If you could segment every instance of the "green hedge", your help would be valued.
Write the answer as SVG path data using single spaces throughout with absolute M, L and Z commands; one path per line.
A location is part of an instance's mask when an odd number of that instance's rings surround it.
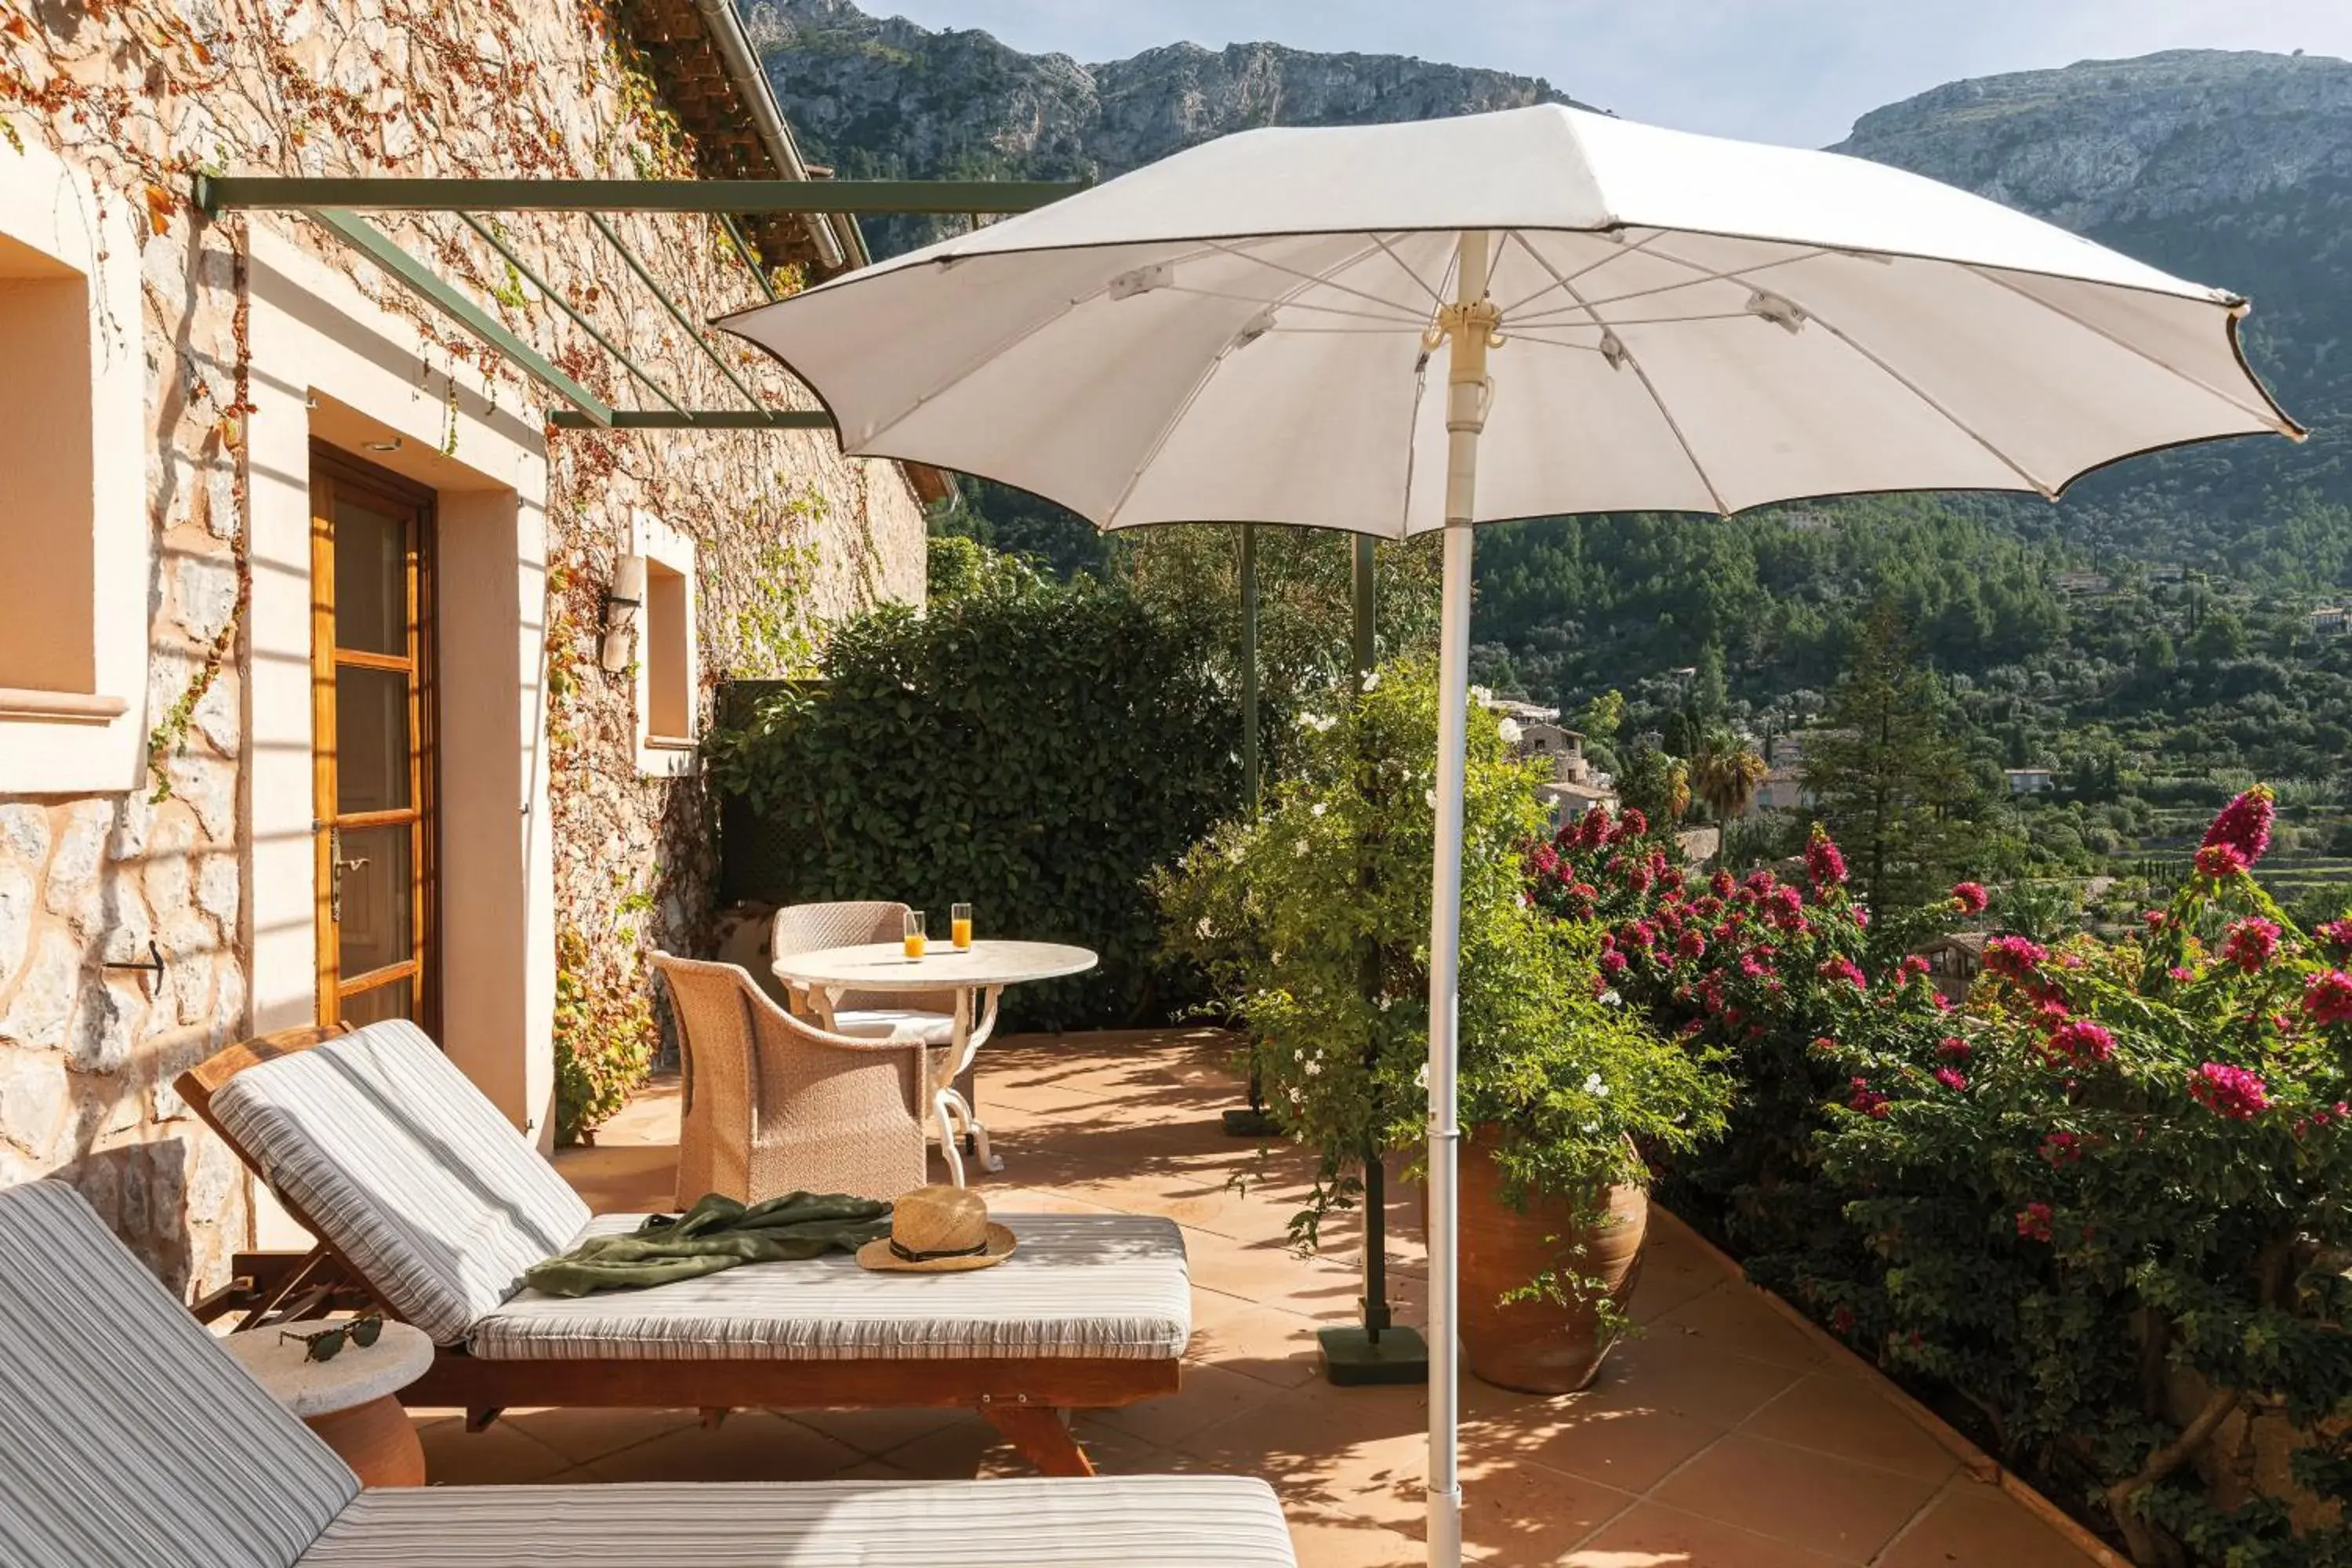
M 1206 621 L 1147 607 L 1124 591 L 1084 580 L 1066 589 L 1006 580 L 934 601 L 926 612 L 889 605 L 840 626 L 824 655 L 824 678 L 741 703 L 707 746 L 712 779 L 727 800 L 726 879 L 735 894 L 777 903 L 866 898 L 898 899 L 928 910 L 942 941 L 950 902 L 973 901 L 982 935 L 1076 942 L 1101 953 L 1102 967 L 1080 979 L 1008 990 L 1005 1026 L 1075 1027 L 1160 1021 L 1199 998 L 1198 977 L 1169 971 L 1157 956 L 1157 921 L 1142 880 L 1240 804 L 1238 706 L 1213 680 Z

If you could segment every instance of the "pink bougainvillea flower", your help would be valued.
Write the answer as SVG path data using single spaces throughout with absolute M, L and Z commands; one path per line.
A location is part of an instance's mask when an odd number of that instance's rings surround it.
M 1857 904 L 1853 910 L 1852 914 L 1855 924 L 1862 929 L 1868 929 L 1872 921 L 1872 913 L 1868 907 Z
M 1764 977 L 1769 972 L 1753 952 L 1740 954 L 1738 967 L 1743 975 L 1752 979 Z
M 2046 1243 L 2052 1240 L 2053 1214 L 2051 1205 L 2032 1201 L 2016 1216 L 2017 1234 L 2023 1238 Z
M 2265 1080 L 2248 1069 L 2210 1061 L 2201 1065 L 2191 1076 L 2189 1089 L 2193 1098 L 2217 1114 L 2231 1120 L 2249 1121 L 2270 1107 Z
M 2316 927 L 2314 933 L 2319 940 L 2338 955 L 2352 953 L 2352 917 L 2322 923 Z
M 2339 969 L 2313 976 L 2306 982 L 2303 1000 L 2304 1011 L 2315 1021 L 2324 1025 L 2332 1025 L 2352 1020 L 2352 976 Z
M 1945 1036 L 1939 1041 L 1937 1047 L 1937 1056 L 1953 1060 L 1966 1060 L 1972 1053 L 1972 1047 L 1967 1040 L 1958 1036 Z
M 2048 950 L 2041 944 L 2022 937 L 2011 935 L 1993 938 L 1984 945 L 1984 967 L 1995 973 L 2017 980 L 2028 979 L 2049 956 Z
M 2270 846 L 2275 808 L 2273 793 L 2267 784 L 2257 784 L 2238 795 L 2216 816 L 2202 840 L 2204 847 L 2227 847 L 2236 849 L 2247 868 L 2259 861 Z
M 2195 978 L 2193 971 L 2184 966 L 2172 966 L 2166 971 L 2168 978 L 2179 983 L 2189 983 Z
M 1615 828 L 1610 835 L 1610 842 L 1620 843 L 1645 836 L 1649 830 L 1649 824 L 1645 814 L 1637 807 L 1627 807 L 1619 816 Z
M 1696 930 L 1685 930 L 1678 938 L 1675 944 L 1675 951 L 1680 957 L 1695 960 L 1703 957 L 1707 950 L 1706 941 Z
M 2082 1141 L 2071 1131 L 2058 1131 L 2050 1133 L 2043 1139 L 2039 1151 L 2042 1158 L 2054 1167 L 2078 1162 L 2083 1156 Z
M 1817 891 L 1842 885 L 1847 878 L 1847 867 L 1842 852 L 1822 826 L 1816 823 L 1805 846 L 1804 858 L 1809 879 Z
M 2095 1022 L 2079 1020 L 2063 1025 L 2053 1033 L 2048 1043 L 2051 1055 L 2076 1062 L 2106 1062 L 2114 1056 L 2116 1040 L 2108 1029 Z
M 1850 1109 L 1880 1120 L 1885 1119 L 1889 1113 L 1887 1097 L 1873 1089 L 1866 1078 L 1856 1076 L 1850 1079 L 1850 1094 L 1847 1103 Z
M 1965 1075 L 1958 1069 L 1949 1066 L 1937 1069 L 1934 1077 L 1938 1083 L 1956 1092 L 1964 1092 L 1968 1087 L 1968 1080 Z
M 1623 974 L 1629 965 L 1625 955 L 1612 948 L 1601 952 L 1598 961 L 1602 974 L 1613 979 Z
M 1727 869 L 1718 868 L 1709 878 L 1708 886 L 1717 899 L 1728 899 L 1733 896 L 1738 885 L 1736 880 Z
M 1973 915 L 1983 912 L 1988 906 L 1989 899 L 1987 889 L 1979 883 L 1973 881 L 1961 881 L 1952 889 L 1952 903 L 1959 913 Z
M 1843 955 L 1837 955 L 1821 963 L 1816 971 L 1822 979 L 1844 981 L 1859 991 L 1867 990 L 1867 981 L 1864 971 L 1850 959 Z
M 2200 874 L 2220 881 L 2246 872 L 2252 864 L 2239 848 L 2231 844 L 2210 844 L 2199 848 L 2194 858 L 2195 869 Z
M 2248 917 L 2233 922 L 2229 928 L 2221 955 L 2224 960 L 2234 964 L 2244 973 L 2256 973 L 2266 964 L 2276 951 L 2281 935 L 2281 926 L 2263 917 Z
M 1851 1334 L 1856 1324 L 1855 1316 L 1850 1308 L 1844 1305 L 1838 1305 L 1832 1312 L 1831 1321 L 1833 1331 L 1842 1335 Z
M 1811 1047 L 1814 1052 L 1826 1055 L 1832 1053 L 1837 1049 L 1838 1043 L 1832 1037 L 1822 1036 L 1814 1038 L 1811 1043 Z

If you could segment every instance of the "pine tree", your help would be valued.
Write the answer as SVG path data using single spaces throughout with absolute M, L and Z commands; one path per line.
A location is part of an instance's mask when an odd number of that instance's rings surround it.
M 1829 702 L 1825 730 L 1809 737 L 1805 751 L 1806 781 L 1819 820 L 1844 849 L 1856 891 L 1885 926 L 1886 939 L 1899 942 L 1903 917 L 1942 900 L 1950 885 L 1966 875 L 1983 845 L 1974 816 L 1979 801 L 1958 724 L 1952 721 L 1941 683 L 1916 657 L 1902 616 L 1891 602 L 1882 601 L 1863 631 Z

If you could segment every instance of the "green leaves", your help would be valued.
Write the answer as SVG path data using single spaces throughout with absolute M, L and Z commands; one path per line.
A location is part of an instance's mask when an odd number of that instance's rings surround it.
M 725 847 L 738 871 L 759 847 L 764 873 L 748 891 L 771 901 L 894 898 L 940 914 L 953 901 L 975 902 L 981 934 L 1086 944 L 1104 956 L 1091 975 L 1007 993 L 1009 1025 L 1057 1027 L 1163 1017 L 1198 994 L 1199 978 L 1160 962 L 1145 879 L 1238 803 L 1238 712 L 1210 676 L 1210 635 L 1203 622 L 1086 580 L 1064 590 L 999 559 L 919 613 L 899 605 L 878 609 L 839 626 L 824 658 L 824 679 L 762 700 L 740 725 L 711 736 L 704 753 L 715 786 L 748 808 L 748 833 Z

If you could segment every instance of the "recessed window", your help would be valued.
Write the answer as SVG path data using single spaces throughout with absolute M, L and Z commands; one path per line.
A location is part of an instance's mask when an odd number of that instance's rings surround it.
M 29 147 L 0 156 L 0 473 L 7 477 L 0 505 L 0 575 L 6 583 L 6 609 L 0 613 L 0 791 L 122 790 L 138 783 L 147 668 L 152 541 L 145 505 L 145 462 L 153 437 L 142 420 L 146 383 L 135 244 L 119 200 L 102 197 L 86 177 L 44 149 Z
M 680 746 L 692 745 L 693 701 L 688 668 L 688 580 L 686 574 L 649 559 L 646 570 L 646 637 L 644 647 L 647 698 L 645 728 L 648 744 Z
M 641 513 L 634 521 L 632 543 L 644 563 L 644 602 L 639 614 L 635 662 L 636 749 L 640 772 L 664 776 L 686 773 L 693 767 L 699 690 L 696 637 L 695 549 L 692 538 Z

